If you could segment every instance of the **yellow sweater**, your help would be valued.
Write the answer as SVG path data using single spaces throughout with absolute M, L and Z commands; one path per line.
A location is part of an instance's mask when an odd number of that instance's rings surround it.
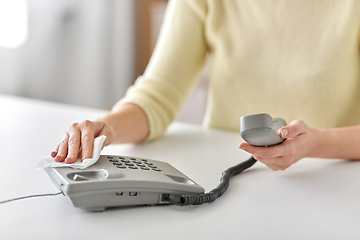
M 359 0 L 194 0 L 174 0 L 169 3 L 159 39 L 153 55 L 145 72 L 128 91 L 126 96 L 118 104 L 133 103 L 142 107 L 148 118 L 150 126 L 150 140 L 163 134 L 167 127 L 173 120 L 198 79 L 204 65 L 208 53 L 211 55 L 210 85 L 207 111 L 203 124 L 207 127 L 239 131 L 239 118 L 245 115 L 266 112 L 272 116 L 284 118 L 288 123 L 295 119 L 302 119 L 311 127 L 326 128 L 360 124 L 360 52 L 359 48 L 360 4 Z

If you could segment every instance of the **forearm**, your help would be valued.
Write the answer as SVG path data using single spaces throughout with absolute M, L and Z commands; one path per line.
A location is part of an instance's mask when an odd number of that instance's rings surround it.
M 360 125 L 358 126 L 354 126 L 339 128 L 330 129 L 322 130 L 313 129 L 315 132 L 315 136 L 317 136 L 317 141 L 316 146 L 309 157 L 330 158 L 355 159 L 357 160 L 360 159 Z
M 104 121 L 112 127 L 115 133 L 114 139 L 113 143 L 137 143 L 141 142 L 145 140 L 149 133 L 149 127 L 147 118 L 143 110 L 139 107 L 133 104 L 124 104 L 114 109 L 108 114 L 100 118 L 99 120 Z

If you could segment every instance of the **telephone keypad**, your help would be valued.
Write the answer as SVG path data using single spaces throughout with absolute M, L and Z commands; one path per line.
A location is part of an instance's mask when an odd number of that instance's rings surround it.
M 156 167 L 154 164 L 147 160 L 143 159 L 139 159 L 131 157 L 115 156 L 107 156 L 107 157 L 112 164 L 116 167 L 120 169 L 130 169 L 134 170 L 139 169 L 146 171 L 152 170 L 157 172 L 161 172 L 162 170 Z

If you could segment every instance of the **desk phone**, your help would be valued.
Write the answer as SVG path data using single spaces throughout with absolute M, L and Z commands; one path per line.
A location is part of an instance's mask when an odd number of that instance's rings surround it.
M 103 211 L 107 208 L 111 207 L 115 207 L 139 205 L 147 205 L 170 204 L 164 198 L 178 199 L 182 195 L 196 195 L 204 193 L 204 189 L 192 180 L 168 163 L 142 158 L 123 156 L 101 155 L 98 161 L 93 165 L 85 169 L 75 169 L 67 167 L 48 167 L 44 169 L 47 173 L 53 182 L 63 193 L 75 207 L 83 208 L 92 211 Z
M 80 170 L 67 167 L 48 167 L 44 168 L 54 183 L 71 202 L 76 207 L 83 208 L 92 211 L 103 211 L 107 208 L 114 207 L 141 205 L 176 204 L 181 206 L 194 205 L 199 205 L 212 202 L 221 196 L 228 189 L 230 180 L 234 176 L 251 167 L 257 161 L 252 157 L 243 162 L 224 171 L 220 180 L 220 184 L 208 193 L 204 193 L 204 189 L 185 175 L 169 164 L 164 162 L 154 160 L 124 156 L 101 155 L 98 161 L 93 165 L 88 168 Z M 240 132 L 243 139 L 252 145 L 259 146 L 269 146 L 279 144 L 284 140 L 279 136 L 277 132 L 281 127 L 286 126 L 286 122 L 281 118 L 274 119 L 268 114 L 262 113 L 242 117 L 240 121 Z

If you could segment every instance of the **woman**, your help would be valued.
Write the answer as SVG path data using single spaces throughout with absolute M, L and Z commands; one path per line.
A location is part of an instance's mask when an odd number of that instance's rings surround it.
M 82 159 L 91 157 L 93 138 L 100 135 L 107 135 L 106 145 L 113 143 L 136 143 L 152 140 L 162 135 L 175 116 L 199 77 L 207 56 L 211 54 L 209 101 L 204 123 L 206 127 L 239 131 L 239 117 L 246 115 L 265 112 L 275 117 L 280 117 L 291 123 L 279 130 L 280 137 L 288 139 L 281 144 L 266 148 L 252 146 L 246 143 L 241 143 L 240 148 L 252 154 L 258 160 L 274 170 L 283 170 L 305 157 L 360 159 L 360 106 L 360 61 L 359 40 L 360 18 L 360 2 L 356 0 L 341 1 L 333 0 L 296 0 L 292 1 L 268 0 L 257 1 L 235 0 L 172 0 L 169 4 L 156 48 L 145 72 L 128 91 L 126 96 L 116 104 L 111 112 L 97 120 L 73 124 L 66 133 L 62 141 L 51 154 L 56 161 L 75 162 L 81 148 Z

